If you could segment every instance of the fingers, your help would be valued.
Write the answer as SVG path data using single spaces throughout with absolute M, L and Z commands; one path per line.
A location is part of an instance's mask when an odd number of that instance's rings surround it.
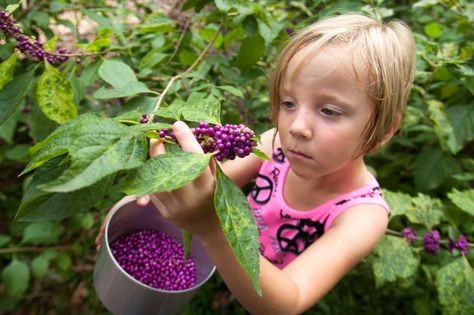
M 183 150 L 183 151 L 197 153 L 204 153 L 201 147 L 195 138 L 191 130 L 183 121 L 178 121 L 173 124 L 173 131 L 175 135 L 178 142 Z
M 164 144 L 162 141 L 155 139 L 150 139 L 150 150 L 149 148 L 150 157 L 154 157 L 160 154 L 166 153 L 165 152 Z
M 148 195 L 143 195 L 145 196 L 138 197 L 136 203 L 140 206 L 144 206 L 148 205 L 148 204 L 150 201 L 150 196 Z

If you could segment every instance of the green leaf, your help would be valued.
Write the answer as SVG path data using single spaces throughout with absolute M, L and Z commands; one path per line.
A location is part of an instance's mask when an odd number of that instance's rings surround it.
M 463 147 L 466 144 L 474 139 L 474 106 L 471 104 L 467 105 L 459 105 L 451 106 L 446 109 L 446 112 L 453 128 L 455 140 L 452 146 L 454 150 L 453 153 L 459 152 Z
M 92 96 L 97 99 L 109 99 L 125 97 L 133 96 L 138 94 L 147 93 L 156 93 L 151 90 L 148 87 L 145 83 L 141 82 L 131 82 L 123 86 L 112 89 L 108 89 L 104 87 L 102 87 L 95 92 Z
M 265 160 L 269 161 L 272 159 L 269 157 L 263 152 L 256 148 L 255 147 L 252 151 L 252 153 L 261 158 Z
M 63 75 L 60 71 L 45 61 L 45 69 L 37 83 L 35 96 L 39 106 L 44 114 L 50 119 L 60 124 L 63 124 L 78 115 L 73 99 L 74 99 L 74 94 L 72 84 Z
M 21 74 L 10 81 L 6 84 L 0 92 L 0 125 L 4 123 L 10 116 L 14 114 L 17 108 L 23 100 L 28 90 L 28 88 L 33 79 L 35 68 Z
M 428 116 L 432 122 L 434 126 L 434 130 L 437 135 L 441 145 L 446 151 L 448 150 L 455 154 L 457 147 L 459 147 L 456 142 L 456 139 L 453 132 L 453 128 L 450 121 L 448 119 L 443 103 L 436 100 L 428 100 L 427 103 L 428 109 Z
M 37 279 L 42 279 L 46 273 L 49 267 L 50 261 L 51 259 L 56 257 L 57 256 L 57 252 L 53 249 L 49 249 L 34 258 L 31 263 L 31 269 L 33 276 Z
M 272 44 L 273 40 L 277 37 L 279 33 L 283 28 L 283 23 L 277 22 L 273 22 L 273 21 L 268 24 L 266 22 L 259 19 L 258 22 L 258 26 L 259 32 L 263 39 L 264 39 L 265 45 L 267 47 L 268 47 Z
M 239 51 L 235 61 L 238 68 L 242 71 L 250 69 L 260 58 L 264 54 L 265 50 L 265 43 L 263 39 L 259 34 L 260 33 L 256 33 L 251 37 L 247 37 L 243 40 Z
M 74 191 L 65 193 L 52 193 L 46 192 L 38 188 L 39 185 L 49 182 L 59 176 L 69 165 L 62 162 L 62 158 L 58 157 L 45 163 L 35 173 L 30 183 L 27 187 L 16 215 L 15 219 L 21 221 L 33 221 L 60 220 L 90 209 L 105 197 L 113 182 L 114 176 L 108 176 L 94 184 L 88 187 Z
M 161 107 L 154 113 L 158 116 L 172 119 L 176 121 L 181 119 L 181 114 L 184 109 L 187 103 L 180 99 L 175 99 L 169 106 L 165 107 Z
M 226 237 L 235 254 L 237 259 L 247 273 L 257 293 L 261 295 L 262 293 L 260 285 L 259 246 L 260 248 L 259 235 L 258 230 L 253 218 L 252 212 L 244 193 L 224 174 L 220 168 L 216 164 L 216 185 L 214 199 L 215 209 Z
M 443 29 L 442 25 L 436 22 L 432 22 L 426 25 L 425 24 L 424 30 L 425 34 L 429 36 L 432 39 L 436 38 L 443 34 Z
M 204 170 L 209 166 L 211 155 L 206 154 L 183 152 L 169 152 L 162 154 L 147 161 L 140 167 L 132 171 L 123 184 L 122 191 L 128 194 L 143 195 L 149 194 L 155 192 L 161 192 L 174 190 L 183 186 L 201 175 Z
M 184 254 L 184 256 L 185 262 L 189 256 L 190 252 L 190 248 L 193 235 L 188 231 L 183 229 L 181 230 L 183 239 Z
M 80 189 L 91 185 L 103 178 L 122 170 L 131 169 L 140 166 L 147 159 L 148 149 L 145 136 L 142 132 L 134 132 L 129 128 L 110 118 L 101 118 L 97 117 L 100 123 L 91 123 L 91 120 L 87 120 L 77 126 L 70 134 L 70 139 L 67 149 L 71 158 L 71 163 L 69 168 L 65 171 L 55 180 L 39 186 L 40 189 L 52 192 L 68 192 Z
M 40 244 L 53 244 L 57 243 L 60 236 L 64 231 L 63 227 L 60 223 L 56 222 L 36 222 L 30 224 L 25 228 L 21 242 L 23 244 L 37 245 Z
M 161 46 L 150 51 L 144 56 L 140 62 L 139 67 L 141 69 L 148 69 L 146 68 L 152 69 L 158 65 L 169 55 L 161 52 L 163 48 Z
M 392 218 L 399 215 L 405 215 L 411 210 L 412 206 L 411 200 L 411 196 L 400 192 L 392 192 L 387 190 L 383 190 L 383 195 L 390 208 L 391 219 Z
M 374 259 L 372 267 L 375 277 L 376 286 L 380 287 L 386 283 L 394 282 L 397 280 L 407 279 L 415 275 L 420 262 L 418 257 L 414 256 L 407 242 L 403 238 L 387 235 L 380 241 L 373 251 Z
M 472 189 L 461 191 L 456 190 L 458 189 L 453 188 L 447 195 L 450 200 L 459 208 L 469 214 L 473 216 L 474 216 L 474 189 Z
M 116 89 L 123 87 L 129 84 L 134 82 L 138 82 L 135 74 L 131 67 L 121 61 L 113 60 L 106 59 L 101 65 L 98 70 L 99 76 L 106 82 Z
M 436 225 L 440 223 L 441 219 L 443 216 L 443 206 L 442 202 L 438 199 L 429 197 L 429 196 L 419 193 L 418 193 L 417 197 L 412 199 L 413 206 L 410 210 L 405 213 L 410 222 L 425 225 L 429 229 Z
M 417 189 L 423 191 L 427 191 L 438 187 L 448 178 L 459 170 L 459 165 L 450 157 L 446 155 L 440 150 L 436 148 L 432 148 L 424 151 L 417 155 L 414 165 L 414 178 Z
M 129 128 L 135 131 L 153 131 L 158 130 L 171 128 L 172 126 L 171 124 L 165 123 L 160 123 L 156 122 L 158 123 L 152 123 L 140 124 L 132 126 Z
M 443 310 L 443 314 L 448 315 L 467 315 L 474 314 L 474 273 L 466 258 L 464 257 L 460 257 L 438 270 L 436 276 L 436 285 L 438 292 L 438 298 Z
M 244 96 L 241 90 L 232 86 L 226 85 L 222 86 L 217 86 L 217 88 L 218 88 L 225 91 L 230 93 L 238 97 L 244 98 Z
M 189 121 L 198 122 L 205 121 L 212 124 L 220 124 L 220 112 L 221 108 L 220 103 L 217 99 L 211 96 L 205 98 L 201 98 L 197 99 L 192 97 L 193 93 L 187 101 L 185 106 L 182 111 L 182 115 L 185 120 Z
M 33 157 L 19 176 L 20 176 L 40 166 L 47 161 L 53 158 L 61 155 L 67 153 L 71 141 L 75 138 L 71 136 L 76 127 L 82 124 L 91 125 L 99 124 L 102 122 L 102 118 L 98 114 L 92 113 L 86 113 L 71 120 L 55 129 L 47 138 L 30 148 L 30 153 Z
M 13 53 L 7 60 L 3 61 L 0 65 L 0 90 L 4 89 L 3 88 L 12 78 L 16 63 L 17 59 L 17 54 Z
M 1 275 L 2 281 L 5 286 L 5 293 L 13 297 L 21 297 L 26 291 L 28 289 L 30 277 L 30 272 L 28 267 L 26 263 L 14 258 L 3 270 Z

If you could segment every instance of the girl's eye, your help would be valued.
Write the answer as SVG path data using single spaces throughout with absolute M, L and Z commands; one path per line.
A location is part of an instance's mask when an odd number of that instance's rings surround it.
M 322 108 L 321 111 L 324 115 L 331 117 L 337 117 L 341 115 L 341 113 L 340 113 L 328 108 Z
M 282 101 L 281 104 L 282 107 L 289 109 L 294 107 L 295 106 L 293 102 L 287 101 Z

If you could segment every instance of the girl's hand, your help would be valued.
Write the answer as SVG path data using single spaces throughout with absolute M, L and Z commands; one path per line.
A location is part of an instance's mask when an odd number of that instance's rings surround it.
M 170 192 L 157 193 L 150 195 L 151 200 L 163 216 L 180 227 L 188 231 L 197 236 L 213 233 L 220 227 L 214 208 L 215 168 L 213 160 L 211 160 L 210 167 L 205 170 L 201 176 L 178 189 Z M 173 130 L 177 140 L 184 152 L 203 153 L 203 150 L 195 138 L 190 128 L 184 122 L 178 121 L 173 124 Z M 152 157 L 165 153 L 165 149 L 163 143 L 155 140 L 151 142 L 150 153 Z

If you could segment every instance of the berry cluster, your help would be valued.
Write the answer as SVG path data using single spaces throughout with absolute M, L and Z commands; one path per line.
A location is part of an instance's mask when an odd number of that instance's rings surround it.
M 232 160 L 236 157 L 244 157 L 250 154 L 257 144 L 254 131 L 242 124 L 226 124 L 223 126 L 217 125 L 211 126 L 206 122 L 200 122 L 197 127 L 192 129 L 196 139 L 200 144 L 205 154 L 216 152 L 215 158 L 219 161 L 226 159 Z M 175 141 L 176 137 L 171 129 L 163 129 L 157 131 L 161 138 L 167 140 Z
M 194 286 L 196 281 L 196 267 L 194 262 L 191 257 L 184 261 L 184 250 L 182 245 L 173 238 L 164 233 L 151 230 L 140 230 L 127 234 L 123 235 L 110 244 L 111 249 L 114 257 L 122 268 L 135 279 L 151 287 L 171 291 L 184 290 Z
M 407 227 L 403 229 L 401 233 L 401 236 L 405 238 L 408 243 L 409 244 L 410 244 L 415 240 L 417 236 L 416 232 L 409 227 Z
M 464 255 L 467 255 L 468 251 L 468 247 L 469 245 L 464 235 L 460 235 L 457 242 L 452 241 L 454 240 L 449 239 L 449 250 L 451 253 L 454 249 L 459 250 L 459 251 L 464 253 Z
M 438 230 L 432 230 L 424 235 L 423 240 L 423 242 L 424 248 L 426 252 L 434 255 L 438 252 L 439 248 L 440 234 Z
M 23 53 L 32 57 L 36 59 L 41 60 L 45 59 L 52 65 L 58 65 L 68 59 L 68 57 L 60 54 L 65 54 L 67 51 L 63 48 L 58 49 L 55 53 L 48 52 L 44 50 L 43 45 L 44 44 L 39 41 L 22 34 L 20 27 L 16 23 L 16 21 L 10 12 L 6 11 L 0 11 L 0 28 L 4 34 L 9 36 L 14 37 L 17 42 L 16 48 L 20 50 Z

